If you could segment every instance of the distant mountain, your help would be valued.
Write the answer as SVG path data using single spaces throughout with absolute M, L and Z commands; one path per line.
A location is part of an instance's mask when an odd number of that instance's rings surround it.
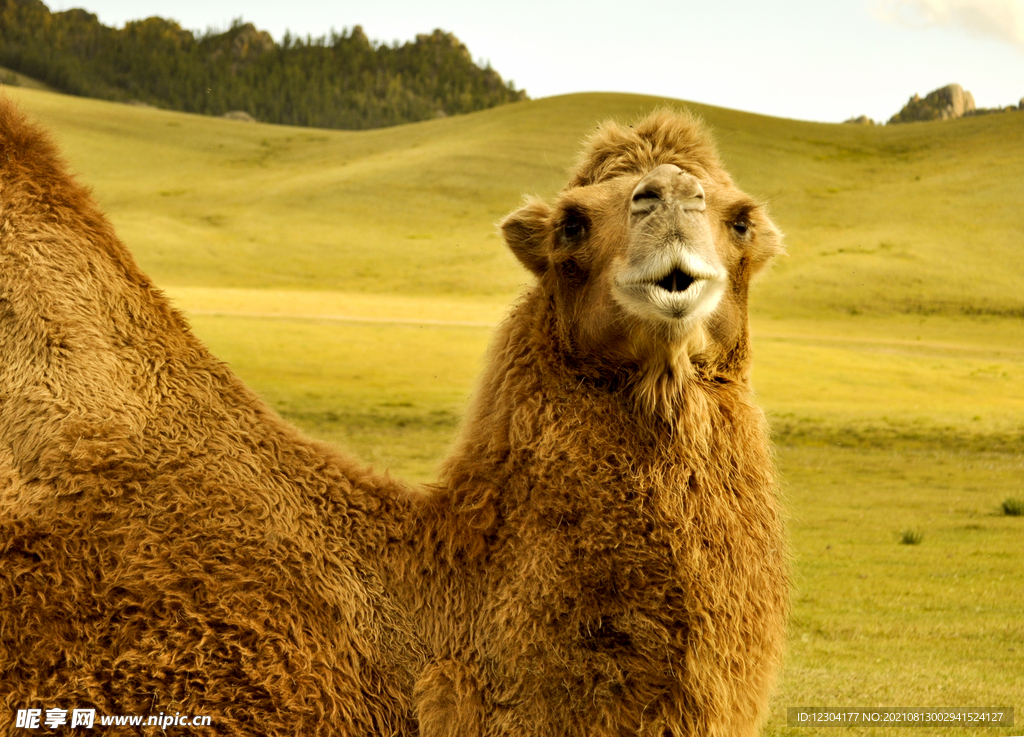
M 889 119 L 888 124 L 893 124 L 937 120 L 946 120 L 995 113 L 1024 111 L 1024 97 L 1020 100 L 1019 104 L 993 108 L 977 108 L 972 94 L 964 89 L 958 84 L 951 84 L 932 91 L 922 98 L 917 94 L 913 95 L 902 109 Z M 875 121 L 864 115 L 843 121 L 848 124 L 876 125 Z
M 374 128 L 474 111 L 526 98 L 526 94 L 489 67 L 475 65 L 467 48 L 452 34 L 437 30 L 405 44 L 390 46 L 369 40 L 360 26 L 317 39 L 286 36 L 279 45 L 269 34 L 239 20 L 228 30 L 197 35 L 157 16 L 129 23 L 122 30 L 102 25 L 96 16 L 80 8 L 52 14 L 41 0 L 0 0 L 0 65 L 70 94 L 127 102 L 138 102 L 175 110 L 216 115 L 240 110 L 263 122 L 351 129 Z
M 931 92 L 923 98 L 915 94 L 901 110 L 890 119 L 889 123 L 899 123 L 932 120 L 943 120 L 962 117 L 965 113 L 976 110 L 975 102 L 971 93 L 966 91 L 958 84 L 951 84 Z
M 964 89 L 958 84 L 951 84 L 928 93 L 923 99 L 916 93 L 901 110 L 889 120 L 889 124 L 934 120 L 956 119 L 961 117 L 1019 110 L 1024 110 L 1024 98 L 1018 106 L 1009 106 L 1005 108 L 977 108 L 972 94 Z

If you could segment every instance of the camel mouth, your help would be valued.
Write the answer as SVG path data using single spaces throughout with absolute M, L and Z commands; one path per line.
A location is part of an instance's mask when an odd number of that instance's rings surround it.
M 687 273 L 679 268 L 674 268 L 666 275 L 661 279 L 656 282 L 656 286 L 665 291 L 671 293 L 685 292 L 693 284 L 697 281 L 697 278 Z
M 621 303 L 636 313 L 657 319 L 666 319 L 672 322 L 692 316 L 708 291 L 709 280 L 696 278 L 679 269 L 674 269 L 658 281 L 646 280 L 620 284 L 618 291 Z
M 628 310 L 639 316 L 658 321 L 668 321 L 672 323 L 697 318 L 714 308 L 722 294 L 724 283 L 723 277 L 715 267 L 693 254 L 685 253 L 663 260 L 659 264 L 650 264 L 629 270 L 618 279 L 616 292 L 619 303 Z

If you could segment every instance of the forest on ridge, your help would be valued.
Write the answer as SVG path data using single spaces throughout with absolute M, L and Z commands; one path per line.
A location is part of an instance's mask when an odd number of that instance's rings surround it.
M 342 129 L 375 128 L 475 111 L 527 98 L 490 67 L 476 64 L 467 48 L 452 34 L 438 29 L 406 43 L 390 45 L 370 40 L 359 25 L 320 38 L 285 36 L 279 44 L 269 34 L 238 18 L 229 30 L 196 34 L 158 16 L 130 22 L 120 29 L 103 26 L 95 15 L 79 8 L 53 14 L 41 0 L 0 0 L 0 66 L 36 79 L 63 93 L 109 100 L 140 103 L 173 110 L 214 115 L 240 110 L 263 122 Z

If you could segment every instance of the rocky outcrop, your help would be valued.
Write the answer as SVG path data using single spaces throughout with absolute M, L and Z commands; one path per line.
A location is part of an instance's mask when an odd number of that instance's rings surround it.
M 248 112 L 240 110 L 233 110 L 225 113 L 222 117 L 232 120 L 250 123 L 254 123 L 258 121 Z
M 860 116 L 851 118 L 844 121 L 843 120 L 844 124 L 874 125 L 875 125 L 875 121 L 869 117 L 865 115 Z
M 958 119 L 976 108 L 974 99 L 970 92 L 966 91 L 958 84 L 951 84 L 945 87 L 932 91 L 922 99 L 917 93 L 910 99 L 903 109 L 889 120 L 889 124 L 920 121 Z

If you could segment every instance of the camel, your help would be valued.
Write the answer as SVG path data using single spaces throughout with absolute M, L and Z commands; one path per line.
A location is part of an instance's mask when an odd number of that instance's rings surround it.
M 0 109 L 0 453 L 0 733 L 13 732 L 16 709 L 92 709 L 99 715 L 207 715 L 217 733 L 260 735 L 416 734 L 410 711 L 414 675 L 425 656 L 407 611 L 395 597 L 394 536 L 409 517 L 414 492 L 322 444 L 300 437 L 205 349 L 136 264 L 85 190 L 69 177 L 45 135 L 5 103 Z
M 458 527 L 439 536 L 450 548 L 451 579 L 462 577 L 460 595 L 430 602 L 433 612 L 449 605 L 449 621 L 468 621 L 453 638 L 450 626 L 427 641 L 429 652 L 440 653 L 416 684 L 416 707 L 423 734 L 550 735 L 753 735 L 762 721 L 783 645 L 788 590 L 785 546 L 763 413 L 753 404 L 747 303 L 750 280 L 782 249 L 781 235 L 760 204 L 738 190 L 722 168 L 708 132 L 692 116 L 661 111 L 627 128 L 608 122 L 593 135 L 566 187 L 552 203 L 532 198 L 500 224 L 507 245 L 536 279 L 496 335 L 482 379 L 454 450 L 443 466 L 442 493 L 433 499 Z
M 708 134 L 689 115 L 659 112 L 628 128 L 606 123 L 591 139 L 568 185 L 551 205 L 533 198 L 500 224 L 507 244 L 535 279 L 497 332 L 474 399 L 437 483 L 417 488 L 376 473 L 334 447 L 304 437 L 275 414 L 204 347 L 135 262 L 84 188 L 73 179 L 45 134 L 4 101 L 0 105 L 0 662 L 0 733 L 21 733 L 14 721 L 54 709 L 110 715 L 206 715 L 213 733 L 248 735 L 750 735 L 758 730 L 781 655 L 788 586 L 785 549 L 764 419 L 752 399 L 747 301 L 749 280 L 781 249 L 781 237 L 760 205 L 740 192 L 721 167 Z

